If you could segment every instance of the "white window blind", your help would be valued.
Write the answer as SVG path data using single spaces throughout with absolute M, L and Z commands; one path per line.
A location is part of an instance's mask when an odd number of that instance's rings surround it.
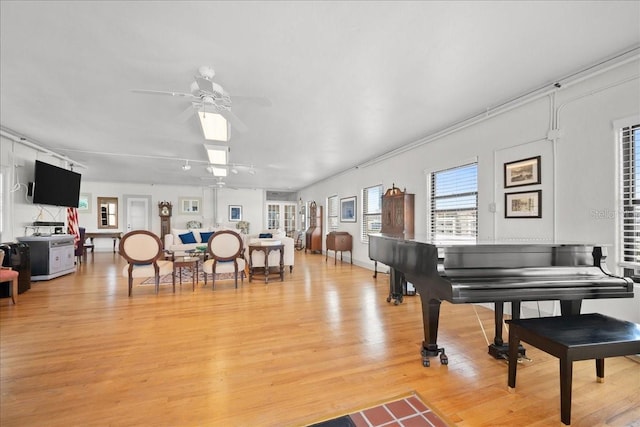
M 338 229 L 338 196 L 334 195 L 327 198 L 327 203 L 328 231 L 334 231 Z
M 464 241 L 476 241 L 477 235 L 477 216 L 478 212 L 477 193 L 477 162 L 431 173 L 430 180 L 430 221 L 429 228 L 431 238 L 437 241 L 457 240 Z
M 378 186 L 367 187 L 363 189 L 362 196 L 362 218 L 361 241 L 364 243 L 368 243 L 369 239 L 368 235 L 372 233 L 379 233 L 381 230 L 381 215 L 382 193 L 383 195 L 382 185 L 376 185 Z
M 622 195 L 621 199 L 622 203 L 622 215 L 620 215 L 621 226 L 622 262 L 629 264 L 635 264 L 635 266 L 640 267 L 640 150 L 640 124 L 622 128 L 621 131 L 622 155 L 621 184 Z

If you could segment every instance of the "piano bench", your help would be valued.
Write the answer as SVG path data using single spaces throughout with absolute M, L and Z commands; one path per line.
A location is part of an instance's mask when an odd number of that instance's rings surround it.
M 509 356 L 508 385 L 510 389 L 515 389 L 517 362 L 517 352 L 520 340 L 524 341 L 560 359 L 560 375 L 561 422 L 570 425 L 571 410 L 572 368 L 573 361 L 595 359 L 597 381 L 604 382 L 604 358 L 640 354 L 640 325 L 595 313 L 541 318 L 506 320 L 509 325 Z

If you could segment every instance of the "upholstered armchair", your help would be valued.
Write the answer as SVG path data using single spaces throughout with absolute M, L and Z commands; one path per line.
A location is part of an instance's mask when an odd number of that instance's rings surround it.
M 238 275 L 240 275 L 242 283 L 243 282 L 246 263 L 244 257 L 244 245 L 241 236 L 236 232 L 229 230 L 222 230 L 216 232 L 209 237 L 207 248 L 208 258 L 203 264 L 204 279 L 206 287 L 208 274 L 212 274 L 212 291 L 215 284 L 215 275 L 222 273 L 234 273 L 235 283 L 236 289 L 238 284 Z
M 144 230 L 137 230 L 126 233 L 120 240 L 119 249 L 120 254 L 127 262 L 127 266 L 124 267 L 122 271 L 123 276 L 128 277 L 128 295 L 131 296 L 132 290 L 133 278 L 146 277 L 155 277 L 155 287 L 156 295 L 159 291 L 159 287 L 160 275 L 169 274 L 173 274 L 173 261 L 164 260 L 164 253 L 161 241 L 159 237 L 151 232 Z M 175 276 L 173 282 L 173 290 L 175 293 Z

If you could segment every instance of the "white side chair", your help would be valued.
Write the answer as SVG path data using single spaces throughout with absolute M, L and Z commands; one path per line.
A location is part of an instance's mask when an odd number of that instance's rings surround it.
M 207 283 L 207 274 L 213 275 L 212 284 L 212 291 L 215 284 L 215 275 L 222 273 L 234 273 L 235 283 L 236 289 L 238 285 L 238 275 L 240 275 L 242 283 L 243 282 L 246 263 L 244 257 L 244 247 L 242 237 L 237 233 L 230 230 L 223 230 L 215 232 L 209 239 L 207 249 L 208 258 L 203 264 L 205 287 Z
M 160 238 L 151 232 L 144 230 L 136 230 L 127 233 L 120 239 L 119 250 L 121 256 L 126 259 L 128 265 L 123 268 L 122 272 L 123 276 L 128 277 L 128 295 L 132 296 L 132 290 L 133 278 L 148 277 L 155 277 L 155 285 L 156 295 L 159 291 L 159 287 L 160 275 L 169 274 L 173 274 L 173 261 L 164 260 L 164 253 Z M 173 277 L 173 291 L 175 294 L 175 277 Z

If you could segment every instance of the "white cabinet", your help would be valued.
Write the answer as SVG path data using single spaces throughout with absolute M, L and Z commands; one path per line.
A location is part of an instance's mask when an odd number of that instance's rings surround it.
M 18 237 L 17 240 L 28 245 L 30 249 L 31 259 L 31 281 L 48 280 L 69 273 L 75 272 L 75 257 L 74 236 L 70 235 L 51 235 L 49 236 L 34 236 Z

